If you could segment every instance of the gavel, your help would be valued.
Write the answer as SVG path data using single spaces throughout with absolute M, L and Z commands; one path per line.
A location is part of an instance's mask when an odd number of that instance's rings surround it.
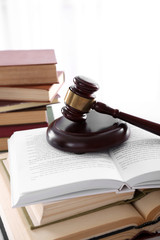
M 101 102 L 96 102 L 94 93 L 99 89 L 98 84 L 92 80 L 82 76 L 77 76 L 73 79 L 74 85 L 70 87 L 64 99 L 65 105 L 62 109 L 62 114 L 63 114 L 60 118 L 56 119 L 48 126 L 47 133 L 47 140 L 50 145 L 63 151 L 78 153 L 94 152 L 101 151 L 105 150 L 123 143 L 129 138 L 130 131 L 126 123 L 127 122 L 145 130 L 151 132 L 160 136 L 160 124 L 156 123 L 140 118 L 121 112 L 108 106 Z
M 84 121 L 87 117 L 87 113 L 92 109 L 100 113 L 107 114 L 115 118 L 117 118 L 136 126 L 143 129 L 158 135 L 160 136 L 160 124 L 156 123 L 140 118 L 121 112 L 117 109 L 114 109 L 101 102 L 97 102 L 95 99 L 94 92 L 96 92 L 99 88 L 98 84 L 92 80 L 83 76 L 77 76 L 73 79 L 74 85 L 70 87 L 64 99 L 65 105 L 62 109 L 62 113 L 64 117 L 74 122 L 80 122 Z

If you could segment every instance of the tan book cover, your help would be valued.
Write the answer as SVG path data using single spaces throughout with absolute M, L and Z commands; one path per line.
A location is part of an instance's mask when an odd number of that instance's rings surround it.
M 7 141 L 8 143 L 8 138 L 7 137 L 3 137 L 1 138 L 0 139 L 0 152 L 5 151 L 9 150 L 8 149 L 8 145 Z
M 113 193 L 109 193 L 99 194 L 91 196 L 79 197 L 76 198 L 59 201 L 47 204 L 48 203 L 38 203 L 40 204 L 29 205 L 25 207 L 29 216 L 31 219 L 33 224 L 33 228 L 36 227 L 64 220 L 71 218 L 75 218 L 76 216 L 80 216 L 88 214 L 89 212 L 96 211 L 107 208 L 107 206 L 118 205 L 123 203 L 129 199 L 133 198 L 134 194 L 133 192 L 130 192 L 126 193 L 119 194 Z
M 65 80 L 64 73 L 63 71 L 57 71 L 57 77 L 58 81 L 57 83 L 53 83 L 53 81 L 51 84 L 31 85 L 15 86 L 17 85 L 12 86 L 8 86 L 4 85 L 0 86 L 0 100 L 21 101 L 27 101 L 34 102 L 32 101 L 42 102 L 46 102 L 50 103 L 53 101 L 57 94 L 59 90 L 62 86 Z
M 9 112 L 5 113 L 1 113 L 0 118 L 0 126 L 6 125 L 23 124 L 47 122 L 46 111 L 46 107 L 39 107 L 37 108 L 30 109 L 19 111 Z
M 13 111 L 25 109 L 34 108 L 42 106 L 45 106 L 49 104 L 59 103 L 60 99 L 60 97 L 58 93 L 54 98 L 52 102 L 31 102 L 19 101 L 15 101 L 9 100 L 11 101 L 6 100 L 6 101 L 1 100 L 0 103 L 0 113 Z

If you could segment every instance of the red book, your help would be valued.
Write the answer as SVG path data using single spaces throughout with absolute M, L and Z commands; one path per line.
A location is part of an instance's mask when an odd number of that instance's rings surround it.
M 0 138 L 9 138 L 15 131 L 26 130 L 33 129 L 37 128 L 46 127 L 48 126 L 47 122 L 42 122 L 44 123 L 36 123 L 30 124 L 14 125 L 0 126 Z
M 52 49 L 42 49 L 38 50 L 4 50 L 0 51 L 0 66 L 7 66 L 24 65 L 39 65 L 48 64 L 56 64 L 57 62 L 54 50 Z
M 56 63 L 57 63 L 54 50 L 48 49 L 44 50 L 14 50 L 0 51 L 0 85 L 21 85 L 44 84 L 50 84 L 57 83 L 58 81 L 56 71 Z

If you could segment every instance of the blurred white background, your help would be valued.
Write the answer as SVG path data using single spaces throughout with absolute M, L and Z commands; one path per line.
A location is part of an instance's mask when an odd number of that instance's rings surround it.
M 55 49 L 58 64 L 57 69 L 65 71 L 66 81 L 62 91 L 62 96 L 71 84 L 74 76 L 79 75 L 84 75 L 93 79 L 99 83 L 100 88 L 97 94 L 97 100 L 101 100 L 112 107 L 139 116 L 152 119 L 155 113 L 159 115 L 160 91 L 160 0 L 13 0 L 0 0 L 0 50 L 11 49 L 36 49 L 51 48 Z

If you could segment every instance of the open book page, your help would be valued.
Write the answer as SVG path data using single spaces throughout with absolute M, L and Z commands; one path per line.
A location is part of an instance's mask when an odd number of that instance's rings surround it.
M 18 192 L 22 194 L 38 191 L 43 191 L 43 189 L 48 189 L 48 198 L 70 193 L 73 192 L 92 190 L 93 193 L 97 193 L 98 189 L 103 192 L 116 189 L 121 185 L 120 181 L 122 180 L 118 172 L 114 163 L 106 153 L 82 154 L 66 153 L 54 148 L 47 143 L 46 136 L 46 128 L 15 132 L 9 141 L 9 155 L 11 180 L 13 180 L 17 184 L 11 185 L 13 189 L 17 186 L 12 192 Z M 54 187 L 54 192 L 49 190 Z M 108 184 L 106 184 L 106 179 L 108 180 Z M 67 187 L 68 183 L 70 187 Z
M 157 219 L 160 215 L 160 190 L 155 191 L 148 194 L 142 198 L 134 202 L 133 201 L 133 205 L 143 217 L 145 220 L 146 221 L 152 221 Z
M 145 180 L 152 181 L 158 179 L 159 179 L 160 163 L 160 137 L 154 134 L 148 132 L 137 127 L 132 126 L 130 127 L 131 131 L 131 134 L 129 140 L 117 147 L 112 149 L 110 152 L 112 158 L 113 158 L 116 165 L 119 170 L 120 173 L 125 182 L 129 181 L 130 185 L 131 185 L 139 183 L 139 181 L 143 182 L 143 177 L 148 173 L 151 173 L 147 176 L 150 178 Z M 153 188 L 155 183 L 156 186 L 156 182 L 152 182 L 151 184 Z M 133 181 L 130 179 L 136 178 L 137 176 L 137 183 L 135 179 Z M 158 181 L 158 184 L 160 184 L 160 181 Z

